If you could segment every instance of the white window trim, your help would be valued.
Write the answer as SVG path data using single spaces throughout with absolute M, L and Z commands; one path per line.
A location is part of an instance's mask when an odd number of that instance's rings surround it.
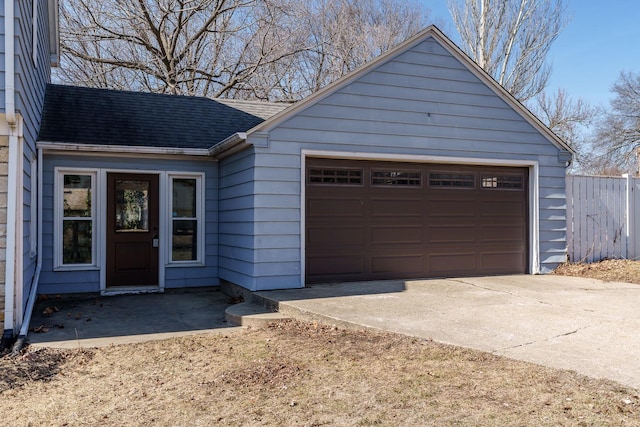
M 54 246 L 54 271 L 65 271 L 96 270 L 100 268 L 100 260 L 98 252 L 98 234 L 99 227 L 98 214 L 101 210 L 100 197 L 96 197 L 100 186 L 98 169 L 72 168 L 54 168 L 55 179 L 54 184 L 54 234 L 53 238 Z M 92 264 L 63 264 L 63 240 L 62 235 L 64 215 L 63 210 L 63 206 L 64 176 L 69 174 L 82 175 L 90 175 L 92 186 L 91 216 L 92 224 Z
M 167 204 L 168 208 L 167 213 L 167 240 L 165 259 L 167 260 L 166 267 L 180 267 L 205 266 L 205 238 L 206 234 L 205 229 L 205 173 L 167 172 L 168 179 Z M 173 213 L 173 183 L 174 179 L 196 179 L 196 200 L 197 242 L 197 260 L 175 261 L 172 258 L 172 247 Z

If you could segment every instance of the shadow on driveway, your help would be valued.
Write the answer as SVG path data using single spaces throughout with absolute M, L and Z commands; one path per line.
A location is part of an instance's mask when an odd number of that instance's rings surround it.
M 30 326 L 28 341 L 31 345 L 63 348 L 86 347 L 93 347 L 136 342 L 200 333 L 217 331 L 226 332 L 232 328 L 225 321 L 225 309 L 230 305 L 228 296 L 217 290 L 198 290 L 196 291 L 168 291 L 162 294 L 151 294 L 83 297 L 78 298 L 62 297 L 42 299 L 35 306 Z

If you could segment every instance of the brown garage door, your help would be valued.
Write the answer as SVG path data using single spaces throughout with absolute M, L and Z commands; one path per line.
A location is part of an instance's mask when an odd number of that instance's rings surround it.
M 528 266 L 528 169 L 522 168 L 380 162 L 308 158 L 307 162 L 306 205 L 306 283 L 346 281 L 497 274 L 526 273 Z

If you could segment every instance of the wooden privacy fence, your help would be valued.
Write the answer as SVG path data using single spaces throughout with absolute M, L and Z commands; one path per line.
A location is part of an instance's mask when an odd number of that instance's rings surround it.
M 640 223 L 635 216 L 640 215 L 640 178 L 626 176 L 620 177 L 568 176 L 566 180 L 567 208 L 567 231 L 569 260 L 573 262 L 592 262 L 607 258 L 623 258 L 634 259 L 640 257 Z

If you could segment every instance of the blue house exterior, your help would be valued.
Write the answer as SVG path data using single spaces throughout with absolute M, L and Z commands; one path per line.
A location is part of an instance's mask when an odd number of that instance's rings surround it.
M 291 106 L 47 85 L 37 149 L 41 162 L 41 212 L 39 293 L 104 293 L 161 292 L 165 289 L 225 285 L 251 291 L 302 287 L 317 282 L 404 279 L 458 275 L 547 273 L 566 259 L 565 169 L 571 160 L 572 150 L 453 44 L 434 26 L 306 99 Z M 33 269 L 27 262 L 25 280 Z

